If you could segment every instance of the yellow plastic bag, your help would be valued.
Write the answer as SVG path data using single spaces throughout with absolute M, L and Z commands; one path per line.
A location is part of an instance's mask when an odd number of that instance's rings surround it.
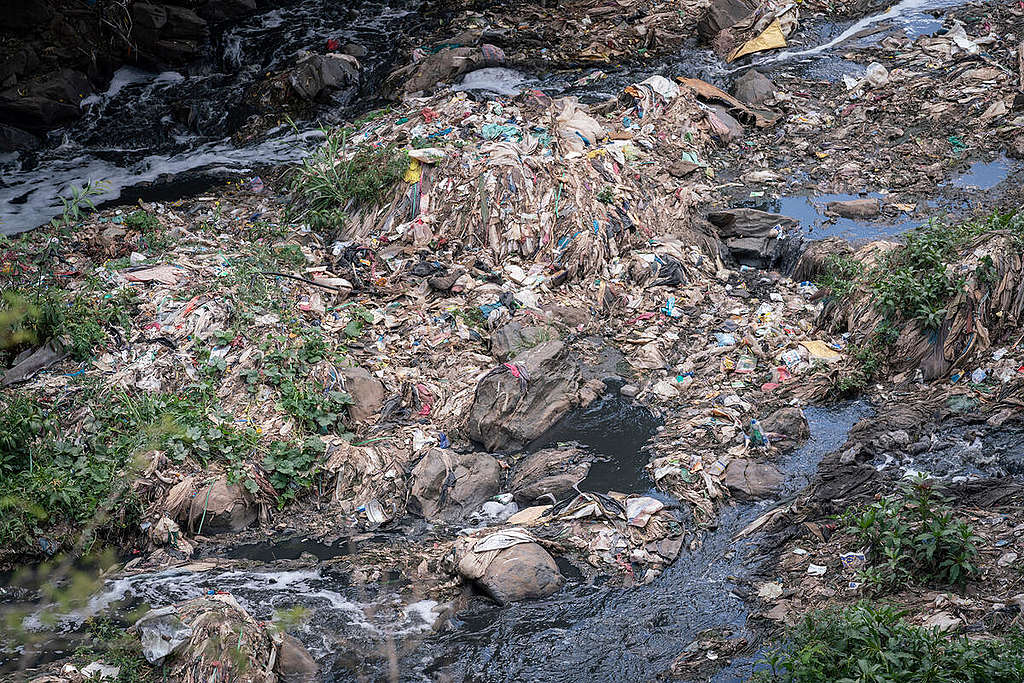
M 786 47 L 787 43 L 778 19 L 776 19 L 759 35 L 738 48 L 731 53 L 726 61 L 730 63 L 743 56 L 757 52 L 784 47 Z

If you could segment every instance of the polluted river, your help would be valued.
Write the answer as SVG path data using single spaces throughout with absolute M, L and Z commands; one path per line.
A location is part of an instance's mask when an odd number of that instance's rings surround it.
M 884 570 L 879 538 L 842 522 L 908 488 L 941 490 L 979 533 L 961 548 L 965 576 L 920 583 L 887 591 L 910 625 L 1001 638 L 1024 606 L 1017 581 L 1021 486 L 1022 284 L 1024 153 L 1024 9 L 957 0 L 833 3 L 564 1 L 512 7 L 429 0 L 209 0 L 205 3 L 89 2 L 89 10 L 41 0 L 23 11 L 37 38 L 96 11 L 104 35 L 132 37 L 62 125 L 35 126 L 21 111 L 65 111 L 27 86 L 36 61 L 69 79 L 66 63 L 4 33 L 12 67 L 0 95 L 0 140 L 27 140 L 0 154 L 0 516 L 1 681 L 229 681 L 787 681 L 770 653 L 807 640 L 800 617 L 818 608 L 869 609 Z

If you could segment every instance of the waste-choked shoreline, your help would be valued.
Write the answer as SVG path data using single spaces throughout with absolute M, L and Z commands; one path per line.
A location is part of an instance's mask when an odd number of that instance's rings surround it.
M 878 622 L 929 641 L 920 626 L 952 636 L 947 654 L 978 668 L 995 656 L 958 636 L 1013 639 L 1022 606 L 1017 545 L 1023 454 L 1013 440 L 1021 428 L 1024 212 L 1018 159 L 1024 154 L 1024 65 L 1019 8 L 969 5 L 948 10 L 940 32 L 912 37 L 890 34 L 845 55 L 862 75 L 841 80 L 748 71 L 728 93 L 686 72 L 647 76 L 595 105 L 533 89 L 509 96 L 451 89 L 464 72 L 545 60 L 528 31 L 518 44 L 497 30 L 508 17 L 456 12 L 459 40 L 429 38 L 384 84 L 401 100 L 335 130 L 299 164 L 219 186 L 206 195 L 92 211 L 84 194 L 52 225 L 0 242 L 0 507 L 0 567 L 13 573 L 0 594 L 11 633 L 0 646 L 0 667 L 15 679 L 76 682 L 96 673 L 126 680 L 342 680 L 347 675 L 399 680 L 432 633 L 451 633 L 481 605 L 543 604 L 591 584 L 605 590 L 650 590 L 708 542 L 728 561 L 753 542 L 759 558 L 722 587 L 743 599 L 744 625 L 706 624 L 653 676 L 704 681 L 735 665 L 773 681 L 801 673 L 800 646 L 828 641 L 831 626 L 804 618 L 827 606 L 851 629 Z M 324 577 L 343 575 L 347 587 L 379 597 L 356 609 L 381 639 L 325 646 L 317 631 L 317 606 L 282 605 L 254 616 L 244 596 L 210 587 L 130 615 L 96 599 L 176 570 L 198 578 L 260 567 L 242 548 L 270 547 L 267 563 L 317 595 L 339 589 Z M 565 63 L 611 62 L 638 50 L 661 56 L 677 31 L 691 35 L 726 62 L 781 38 L 794 44 L 815 8 L 749 7 L 736 0 L 677 14 L 650 12 L 628 39 L 552 44 Z M 628 467 L 587 445 L 550 440 L 561 425 L 612 405 L 644 421 Z M 851 400 L 872 406 L 834 453 L 800 456 L 813 430 L 802 409 Z M 612 32 L 619 8 L 574 4 L 537 12 L 554 28 L 580 10 Z M 1008 178 L 982 191 L 964 183 L 966 165 L 1002 159 Z M 813 224 L 784 210 L 812 189 L 822 207 Z M 742 509 L 753 520 L 729 539 L 716 537 L 723 513 Z M 837 649 L 820 670 L 838 675 L 859 653 Z M 772 674 L 761 659 L 771 642 L 790 643 Z M 434 675 L 466 676 L 457 662 L 429 661 Z M 862 239 L 814 238 L 844 224 Z M 998 664 L 1018 674 L 1023 664 L 1009 655 Z M 379 628 L 377 608 L 401 626 Z M 907 610 L 894 616 L 860 599 Z

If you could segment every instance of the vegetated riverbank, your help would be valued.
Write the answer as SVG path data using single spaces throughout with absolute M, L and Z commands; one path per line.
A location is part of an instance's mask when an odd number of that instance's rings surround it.
M 535 93 L 502 98 L 440 92 L 371 114 L 333 134 L 297 173 L 252 177 L 185 200 L 92 211 L 72 205 L 57 225 L 4 243 L 4 539 L 12 567 L 119 546 L 122 552 L 69 565 L 51 560 L 5 587 L 5 611 L 19 627 L 2 660 L 11 675 L 58 670 L 63 662 L 114 664 L 125 681 L 227 667 L 240 678 L 268 668 L 296 676 L 318 665 L 323 679 L 461 677 L 484 668 L 494 677 L 725 678 L 750 675 L 767 634 L 827 601 L 843 606 L 866 594 L 912 608 L 900 626 L 888 612 L 862 608 L 837 621 L 808 621 L 776 665 L 799 675 L 840 676 L 863 654 L 857 639 L 874 628 L 897 634 L 908 662 L 941 645 L 915 628 L 923 624 L 1003 636 L 1018 611 L 1011 551 L 1017 490 L 1013 452 L 990 462 L 984 445 L 1019 421 L 1020 221 L 1012 182 L 1000 182 L 953 217 L 893 243 L 854 248 L 834 239 L 791 251 L 785 232 L 810 225 L 735 205 L 787 196 L 786 176 L 842 154 L 860 164 L 870 151 L 851 130 L 824 123 L 819 155 L 758 157 L 779 134 L 809 153 L 808 114 L 780 75 L 772 96 L 720 113 L 708 84 L 642 78 L 614 101 L 585 111 Z M 914 70 L 935 51 L 959 56 L 934 121 L 906 140 L 939 159 L 926 169 L 909 162 L 881 178 L 893 190 L 879 197 L 837 198 L 824 210 L 871 232 L 902 212 L 923 221 L 935 178 L 955 179 L 964 159 L 1013 149 L 1013 88 L 1005 45 L 979 56 L 950 34 L 865 47 L 866 54 L 900 53 L 887 82 L 856 90 L 822 79 L 814 108 L 867 129 L 885 101 L 937 77 Z M 195 625 L 178 652 L 154 667 L 141 658 L 137 632 L 124 632 L 141 604 L 179 607 L 140 622 L 138 634 Z M 1013 673 L 1020 664 L 958 640 L 943 651 L 983 679 L 995 664 Z M 926 471 L 955 498 L 954 507 L 896 486 L 907 470 Z M 803 408 L 858 394 L 867 394 L 878 416 L 861 421 L 838 451 L 861 407 L 836 414 Z M 957 127 L 961 147 L 950 141 L 954 117 L 999 103 L 1007 110 Z M 808 665 L 805 647 L 831 643 L 836 634 L 854 634 Z M 851 194 L 866 177 L 848 172 L 826 189 Z M 972 22 L 969 45 L 1001 31 Z M 48 579 L 68 588 L 42 595 L 32 587 Z M 625 630 L 608 625 L 623 613 L 634 616 Z M 870 516 L 885 533 L 857 531 Z M 939 542 L 916 539 L 934 523 Z M 256 618 L 300 638 L 300 646 Z M 971 19 L 970 6 L 946 19 Z M 614 440 L 615 423 L 634 425 Z

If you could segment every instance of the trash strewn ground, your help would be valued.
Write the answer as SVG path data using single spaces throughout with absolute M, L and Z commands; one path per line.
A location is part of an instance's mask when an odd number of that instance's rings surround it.
M 461 609 L 479 594 L 500 605 L 548 598 L 581 581 L 644 591 L 716 529 L 726 506 L 761 504 L 765 511 L 738 536 L 758 540 L 775 563 L 749 598 L 772 624 L 794 624 L 812 608 L 874 595 L 862 572 L 880 567 L 880 553 L 829 516 L 898 494 L 898 482 L 921 473 L 952 498 L 956 517 L 977 530 L 977 571 L 887 592 L 914 612 L 913 624 L 1002 633 L 1020 614 L 1013 539 L 1021 460 L 1001 431 L 1018 428 L 1024 359 L 1019 330 L 1022 227 L 1019 188 L 1005 186 L 944 216 L 927 200 L 967 162 L 994 153 L 1020 157 L 1022 55 L 1008 33 L 1020 9 L 1001 6 L 980 22 L 971 7 L 952 10 L 942 33 L 911 38 L 891 36 L 846 55 L 864 74 L 826 82 L 779 71 L 745 75 L 729 93 L 686 72 L 645 77 L 595 105 L 533 89 L 484 98 L 450 86 L 453 78 L 481 68 L 654 58 L 691 32 L 726 63 L 766 59 L 824 7 L 716 3 L 710 14 L 655 4 L 623 19 L 623 7 L 563 4 L 506 17 L 503 10 L 459 14 L 471 33 L 424 45 L 393 79 L 401 100 L 334 131 L 299 167 L 255 176 L 191 199 L 89 211 L 4 243 L 0 347 L 4 438 L 0 443 L 3 567 L 91 551 L 93 540 L 125 548 L 111 574 L 171 571 L 233 548 L 294 534 L 352 552 L 287 559 L 294 567 L 333 562 L 364 583 L 407 576 L 419 597 Z M 282 657 L 309 675 L 307 653 L 217 591 L 184 604 L 160 605 L 135 627 L 149 664 L 172 654 L 174 680 L 198 680 L 235 666 L 238 674 L 269 681 Z M 580 443 L 536 443 L 563 419 L 609 394 L 649 407 L 660 420 L 645 471 L 650 490 L 585 483 L 599 455 Z M 898 239 L 851 245 L 839 238 L 805 243 L 799 221 L 758 204 L 795 184 L 852 198 L 827 202 L 827 215 L 868 222 L 905 215 L 934 221 Z M 800 493 L 787 459 L 811 434 L 803 408 L 863 395 L 877 407 Z M 753 634 L 722 625 L 680 644 L 670 675 L 699 676 L 750 650 Z

